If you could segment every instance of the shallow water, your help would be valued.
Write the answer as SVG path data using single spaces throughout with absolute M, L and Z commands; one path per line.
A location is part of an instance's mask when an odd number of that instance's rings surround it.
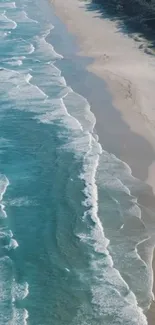
M 141 219 L 141 212 L 136 199 L 130 192 L 131 188 L 141 185 L 132 176 L 130 168 L 124 163 L 105 151 L 98 142 L 98 136 L 94 134 L 95 118 L 86 99 L 75 92 L 67 84 L 56 64 L 62 57 L 46 39 L 54 28 L 52 7 L 46 1 L 21 1 L 11 2 L 0 0 L 0 7 L 0 137 L 0 198 L 1 202 L 0 223 L 0 324 L 28 324 L 32 325 L 65 324 L 111 324 L 136 325 L 147 324 L 143 311 L 149 306 L 151 298 L 152 278 L 151 268 L 140 257 L 135 246 L 149 236 Z

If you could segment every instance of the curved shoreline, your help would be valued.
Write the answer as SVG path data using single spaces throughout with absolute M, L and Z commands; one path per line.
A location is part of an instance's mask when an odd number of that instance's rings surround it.
M 145 138 L 151 144 L 153 153 L 152 161 L 155 161 L 155 115 L 153 110 L 154 106 L 154 99 L 153 99 L 155 83 L 155 59 L 149 56 L 139 49 L 140 43 L 119 31 L 118 30 L 116 23 L 103 19 L 97 10 L 91 11 L 87 11 L 87 2 L 75 0 L 73 1 L 69 0 L 65 3 L 61 0 L 51 0 L 59 17 L 66 23 L 68 31 L 76 36 L 80 47 L 78 55 L 93 58 L 93 62 L 87 66 L 87 70 L 93 73 L 106 81 L 110 92 L 112 96 L 112 100 L 115 108 L 120 111 L 122 118 L 128 125 L 131 131 Z M 148 175 L 145 180 L 152 186 L 155 192 L 155 184 L 152 184 L 151 180 L 155 170 L 150 167 Z
M 152 121 L 153 111 L 144 111 L 146 101 L 149 97 L 144 97 L 145 83 L 140 82 L 140 78 L 136 78 L 136 72 L 147 79 L 151 82 L 147 61 L 154 70 L 153 58 L 148 56 L 139 50 L 138 45 L 135 41 L 122 33 L 118 37 L 115 24 L 106 20 L 95 17 L 94 12 L 87 12 L 85 2 L 74 0 L 63 3 L 62 0 L 52 0 L 56 13 L 66 25 L 68 30 L 76 37 L 80 46 L 80 51 L 76 51 L 78 56 L 72 58 L 74 67 L 77 76 L 81 74 L 83 69 L 87 69 L 84 74 L 86 83 L 89 85 L 87 90 L 86 85 L 82 84 L 78 81 L 74 80 L 74 90 L 87 98 L 96 117 L 96 127 L 100 142 L 107 149 L 121 159 L 129 164 L 132 169 L 134 175 L 152 186 L 137 193 L 139 203 L 143 205 L 142 212 L 142 216 L 152 224 L 155 210 L 154 197 L 152 190 L 155 191 L 154 173 L 155 147 L 155 136 L 154 127 Z M 118 38 L 124 46 L 126 56 L 124 63 L 117 48 L 116 58 L 112 52 L 115 48 L 117 42 L 114 38 Z M 147 315 L 149 324 L 153 324 L 155 313 L 154 303 L 153 302 L 151 308 Z M 111 99 L 102 97 L 110 92 L 112 96 L 114 107 L 111 107 Z M 141 60 L 145 62 L 145 68 L 142 64 L 142 71 L 140 71 Z M 128 51 L 131 47 L 133 51 L 131 59 Z M 155 80 L 152 71 L 151 76 L 154 85 Z M 110 126 L 115 130 L 108 130 L 108 120 Z M 150 104 L 153 105 L 153 96 L 152 96 Z M 69 77 L 63 72 L 67 81 Z M 134 69 L 139 61 L 138 69 Z M 109 90 L 107 88 L 104 82 L 106 80 Z M 146 252 L 142 252 L 143 256 L 146 257 Z M 106 109 L 100 110 L 106 104 Z M 109 26 L 109 35 L 107 35 L 107 30 Z M 135 71 L 132 77 L 131 70 Z M 151 211 L 151 218 L 149 214 L 149 208 Z M 106 42 L 106 37 L 111 45 Z M 110 50 L 111 57 L 107 54 Z M 106 32 L 102 31 L 106 26 Z M 84 57 L 86 60 L 83 67 Z M 89 89 L 93 90 L 91 95 Z M 110 139 L 106 141 L 105 136 Z M 147 90 L 152 92 L 152 88 Z M 100 45 L 102 38 L 103 42 Z M 144 104 L 141 100 L 144 99 Z

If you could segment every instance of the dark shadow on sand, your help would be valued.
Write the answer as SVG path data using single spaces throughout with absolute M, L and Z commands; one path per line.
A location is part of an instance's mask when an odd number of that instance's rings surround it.
M 86 57 L 81 57 L 77 55 L 78 51 L 78 46 L 74 37 L 68 34 L 66 27 L 61 22 L 58 18 L 54 17 L 54 24 L 55 28 L 49 36 L 47 40 L 53 44 L 56 51 L 65 57 L 61 60 L 54 63 L 61 71 L 66 80 L 68 85 L 72 87 L 74 91 L 82 95 L 87 99 L 96 118 L 96 124 L 95 128 L 99 138 L 99 140 L 104 150 L 114 154 L 119 158 L 128 163 L 132 170 L 134 176 L 142 180 L 146 180 L 148 173 L 148 167 L 155 159 L 155 154 L 151 145 L 146 139 L 131 131 L 130 128 L 122 118 L 121 113 L 112 106 L 112 99 L 105 82 L 85 68 L 94 60 Z
M 120 31 L 127 34 L 131 37 L 133 37 L 136 41 L 140 41 L 139 37 L 135 37 L 135 33 L 149 41 L 149 43 L 144 50 L 147 54 L 153 55 L 155 53 L 151 50 L 155 49 L 155 1 L 133 0 L 91 0 L 91 2 L 86 2 L 85 6 L 88 11 L 94 11 L 94 16 L 117 22 L 118 33 Z

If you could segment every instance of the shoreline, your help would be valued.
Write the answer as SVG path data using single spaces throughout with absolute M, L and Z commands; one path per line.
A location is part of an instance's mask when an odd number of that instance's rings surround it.
M 93 73 L 105 81 L 112 97 L 112 101 L 114 106 L 121 114 L 122 119 L 127 123 L 131 131 L 141 136 L 149 142 L 153 149 L 154 156 L 149 166 L 154 168 L 149 168 L 149 172 L 145 180 L 153 189 L 155 194 L 155 183 L 152 184 L 152 178 L 155 172 L 155 166 L 151 163 L 155 161 L 155 123 L 154 102 L 153 98 L 155 86 L 155 59 L 145 53 L 139 49 L 141 43 L 137 42 L 126 34 L 120 31 L 118 32 L 117 24 L 107 19 L 102 19 L 101 14 L 97 10 L 88 8 L 89 1 L 71 0 L 64 2 L 61 0 L 50 0 L 54 7 L 58 15 L 66 25 L 69 32 L 76 37 L 80 48 L 78 55 L 82 57 L 93 58 L 93 62 L 87 65 L 87 70 Z
M 148 324 L 155 324 L 155 300 L 153 300 L 151 305 L 150 308 L 146 314 L 147 320 L 148 320 Z M 153 292 L 155 297 L 155 250 L 154 248 L 152 263 L 153 273 L 154 280 L 153 287 Z
M 108 21 L 104 22 L 100 17 L 95 17 L 97 21 L 96 25 L 98 25 L 97 30 L 100 31 L 99 35 L 92 35 L 90 39 L 85 36 L 91 35 L 92 29 L 84 31 L 84 26 L 90 26 L 94 17 L 94 13 L 84 11 L 84 2 L 76 0 L 68 0 L 65 4 L 60 0 L 53 0 L 51 1 L 55 8 L 57 16 L 60 17 L 67 27 L 68 31 L 77 38 L 80 51 L 77 51 L 76 64 L 78 60 L 80 65 L 86 57 L 83 68 L 88 71 L 88 83 L 91 84 L 91 75 L 97 90 L 98 86 L 99 88 L 94 100 L 94 94 L 86 94 L 87 89 L 82 90 L 83 85 L 79 85 L 79 81 L 74 88 L 74 90 L 85 96 L 88 100 L 95 115 L 96 119 L 96 128 L 101 144 L 105 144 L 105 135 L 109 136 L 109 132 L 106 127 L 103 135 L 103 123 L 100 123 L 100 119 L 104 117 L 101 108 L 103 104 L 109 105 L 111 98 L 99 101 L 97 94 L 102 94 L 102 86 L 113 97 L 113 103 L 112 112 L 108 112 L 106 118 L 106 123 L 112 117 L 114 120 L 112 124 L 115 129 L 119 127 L 121 122 L 121 129 L 122 133 L 118 134 L 115 141 L 115 133 L 119 131 L 110 132 L 110 136 L 112 139 L 112 143 L 107 142 L 108 149 L 118 157 L 129 164 L 135 177 L 139 178 L 143 181 L 150 185 L 155 193 L 154 170 L 155 172 L 155 135 L 151 119 L 140 111 L 143 105 L 141 107 L 141 95 L 143 92 L 145 84 L 139 84 L 142 86 L 140 91 L 138 80 L 129 78 L 130 71 L 119 71 L 121 74 L 113 73 L 107 63 L 109 59 L 107 54 L 102 54 L 107 51 L 106 43 L 104 49 L 99 46 L 100 37 L 106 37 L 101 32 L 104 25 L 114 24 Z M 154 196 L 150 187 L 147 193 L 138 193 L 138 202 L 147 208 L 155 211 Z M 133 58 L 136 50 L 140 54 L 135 57 L 134 67 L 139 56 L 146 59 L 146 55 L 139 50 L 136 42 L 125 35 L 121 35 L 127 42 L 132 42 L 134 51 Z M 146 314 L 150 325 L 154 325 L 155 309 L 155 305 L 153 301 L 151 307 Z M 116 57 L 111 63 L 111 69 L 115 71 L 117 62 Z M 81 18 L 80 28 L 75 22 Z M 155 255 L 154 253 L 153 266 L 155 272 Z M 98 102 L 99 108 L 96 108 L 95 101 Z M 121 139 L 125 134 L 125 142 Z M 100 86 L 97 82 L 97 78 L 100 80 Z M 142 162 L 140 168 L 138 159 Z M 115 29 L 109 32 L 113 34 L 112 38 Z M 151 63 L 153 58 L 148 57 Z M 119 139 L 121 143 L 120 147 L 118 145 Z M 150 225 L 153 221 L 151 215 Z M 94 45 L 90 42 L 94 39 Z M 139 145 L 138 155 L 136 151 Z M 146 209 L 142 215 L 146 215 Z M 153 291 L 155 294 L 155 282 Z M 124 148 L 120 148 L 122 144 L 124 145 Z M 124 70 L 126 65 L 124 61 Z M 84 24 L 82 26 L 82 19 Z M 116 115 L 114 113 L 116 108 Z M 116 128 L 115 123 L 118 124 Z M 104 84 L 101 83 L 102 79 Z M 93 81 L 91 87 L 93 87 Z M 77 70 L 76 72 L 80 74 Z M 127 152 L 129 148 L 129 153 Z M 153 97 L 152 102 L 153 105 Z

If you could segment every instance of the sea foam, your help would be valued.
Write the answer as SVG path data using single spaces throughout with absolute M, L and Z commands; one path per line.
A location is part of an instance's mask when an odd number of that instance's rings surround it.
M 96 120 L 86 99 L 73 91 L 67 84 L 59 69 L 55 65 L 55 61 L 63 59 L 63 56 L 57 53 L 52 45 L 46 41 L 54 26 L 46 23 L 41 32 L 38 20 L 29 17 L 22 7 L 20 13 L 19 6 L 17 15 L 13 13 L 13 18 L 17 17 L 17 22 L 11 19 L 11 6 L 7 17 L 7 7 L 0 17 L 5 31 L 13 33 L 14 29 L 17 29 L 23 16 L 25 23 L 35 25 L 34 34 L 26 41 L 23 35 L 15 34 L 15 39 L 7 39 L 11 49 L 7 63 L 15 62 L 19 66 L 19 57 L 23 57 L 20 71 L 13 70 L 14 64 L 11 69 L 2 66 L 1 79 L 6 85 L 2 84 L 0 90 L 4 100 L 9 99 L 12 105 L 12 109 L 34 113 L 33 118 L 43 124 L 50 124 L 62 126 L 58 136 L 65 138 L 66 142 L 59 149 L 60 151 L 73 152 L 75 157 L 82 163 L 82 169 L 79 178 L 83 184 L 83 194 L 84 198 L 81 203 L 85 211 L 81 218 L 86 225 L 88 232 L 76 232 L 78 239 L 89 247 L 89 284 L 92 296 L 92 307 L 90 313 L 93 313 L 92 318 L 84 323 L 89 324 L 93 319 L 98 317 L 108 324 L 114 324 L 123 322 L 124 325 L 145 325 L 147 322 L 142 310 L 138 305 L 137 297 L 133 289 L 133 284 L 129 285 L 122 274 L 123 270 L 117 262 L 117 255 L 122 258 L 124 250 L 115 252 L 111 240 L 112 229 L 104 229 L 104 212 L 100 206 L 99 192 L 103 190 L 108 192 L 120 212 L 119 234 L 126 231 L 126 214 L 129 220 L 132 215 L 141 220 L 141 211 L 137 204 L 136 198 L 132 196 L 129 187 L 126 182 L 128 173 L 133 180 L 130 168 L 122 163 L 121 168 L 116 158 L 103 150 L 94 131 Z M 12 303 L 25 298 L 28 294 L 28 283 L 17 284 L 14 279 L 12 285 Z M 25 324 L 29 313 L 23 309 L 18 309 L 14 306 L 13 310 L 14 314 L 13 319 L 15 324 Z M 142 264 L 146 271 L 146 266 L 138 254 L 136 248 L 138 243 L 134 243 L 132 254 Z M 2 182 L 1 201 L 8 185 L 6 177 Z M 10 249 L 17 247 L 17 242 L 10 235 Z M 74 320 L 74 324 L 82 323 L 80 316 L 81 308 Z M 123 199 L 130 200 L 129 209 L 123 210 L 125 207 Z M 6 218 L 6 213 L 2 202 L 1 209 L 2 215 Z M 121 250 L 123 246 L 120 241 L 116 248 Z M 2 40 L 2 46 L 5 50 L 6 40 Z M 20 206 L 22 201 L 15 201 L 15 205 Z M 108 323 L 107 317 L 109 314 L 112 320 Z M 130 250 L 128 257 L 132 258 Z M 147 273 L 142 280 L 147 279 Z M 4 283 L 2 290 L 6 291 Z M 31 67 L 31 74 L 28 72 Z M 13 59 L 17 56 L 17 61 Z M 102 196 L 104 202 L 104 192 Z M 31 63 L 28 67 L 27 62 Z M 124 176 L 122 181 L 122 172 Z

